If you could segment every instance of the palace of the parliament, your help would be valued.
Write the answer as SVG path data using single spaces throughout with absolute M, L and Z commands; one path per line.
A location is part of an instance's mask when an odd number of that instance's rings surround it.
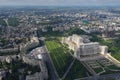
M 74 51 L 74 56 L 79 59 L 81 60 L 87 58 L 87 59 L 91 59 L 92 56 L 92 59 L 97 58 L 103 57 L 104 54 L 108 53 L 108 47 L 107 46 L 103 46 L 101 45 L 97 42 L 90 42 L 90 40 L 88 38 L 84 37 L 85 35 L 81 37 L 81 36 L 74 34 L 71 36 L 67 37 L 63 37 L 62 39 L 62 43 L 64 43 L 68 45 L 70 47 L 68 48 Z

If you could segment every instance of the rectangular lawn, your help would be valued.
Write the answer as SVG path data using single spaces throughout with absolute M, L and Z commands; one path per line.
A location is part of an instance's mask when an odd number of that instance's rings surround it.
M 70 50 L 66 49 L 60 42 L 61 41 L 53 40 L 55 39 L 51 40 L 47 40 L 45 41 L 45 45 L 46 45 L 52 60 L 57 71 L 60 78 L 62 77 L 68 68 L 70 64 L 73 60 L 73 58 L 70 54 Z
M 72 80 L 80 78 L 81 78 L 89 76 L 86 74 L 89 74 L 91 76 L 90 72 L 86 69 L 80 61 L 76 60 L 75 61 L 72 67 L 66 77 L 65 80 Z

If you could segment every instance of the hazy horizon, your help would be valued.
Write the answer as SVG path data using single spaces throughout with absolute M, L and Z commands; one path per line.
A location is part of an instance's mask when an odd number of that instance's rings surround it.
M 0 0 L 0 6 L 37 6 L 35 5 L 40 6 L 119 6 L 120 4 L 120 0 L 65 0 L 67 1 L 63 0 Z

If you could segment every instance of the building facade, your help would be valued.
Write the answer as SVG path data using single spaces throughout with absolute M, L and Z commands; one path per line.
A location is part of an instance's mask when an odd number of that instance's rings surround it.
M 68 44 L 69 48 L 70 49 L 74 51 L 74 56 L 79 59 L 83 58 L 84 57 L 97 56 L 101 54 L 105 55 L 104 54 L 109 52 L 107 52 L 108 50 L 107 46 L 102 46 L 97 42 L 85 42 L 84 43 L 85 39 L 78 35 L 74 34 L 74 35 L 67 37 L 63 37 L 62 39 L 62 43 Z

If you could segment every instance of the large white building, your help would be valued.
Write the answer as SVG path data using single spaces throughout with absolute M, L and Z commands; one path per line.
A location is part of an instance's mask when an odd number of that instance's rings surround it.
M 74 35 L 67 37 L 63 37 L 62 39 L 62 43 L 64 43 L 68 44 L 69 48 L 73 50 L 77 50 L 75 49 L 79 48 L 80 44 L 83 43 L 83 38 L 82 38 L 79 36 L 74 34 Z
M 99 43 L 95 42 L 93 42 L 89 43 L 81 44 L 80 46 L 77 50 L 80 54 L 80 55 L 84 56 L 88 55 L 92 55 L 100 53 Z
M 85 39 L 87 38 L 84 38 L 78 35 L 74 34 L 74 35 L 67 37 L 63 37 L 62 39 L 62 43 L 68 44 L 70 50 L 71 48 L 74 52 L 74 56 L 79 59 L 81 59 L 87 57 L 96 56 L 107 53 L 107 46 L 102 46 L 97 42 L 86 42 L 89 41 Z

